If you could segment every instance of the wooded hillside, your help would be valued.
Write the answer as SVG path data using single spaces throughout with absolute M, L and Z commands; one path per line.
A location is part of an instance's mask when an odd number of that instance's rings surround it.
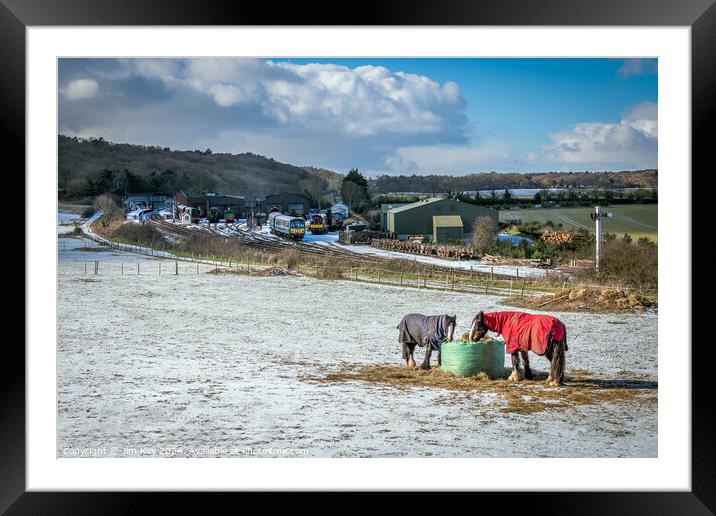
M 306 195 L 314 200 L 332 191 L 339 191 L 343 175 L 324 169 L 304 168 L 279 162 L 273 159 L 250 153 L 236 154 L 214 153 L 209 150 L 180 151 L 151 146 L 112 143 L 100 138 L 87 140 L 59 135 L 58 140 L 58 189 L 61 200 L 91 196 L 107 192 L 119 193 L 136 192 L 174 192 L 180 190 L 192 193 L 214 191 L 224 194 L 262 197 L 271 194 L 285 191 Z

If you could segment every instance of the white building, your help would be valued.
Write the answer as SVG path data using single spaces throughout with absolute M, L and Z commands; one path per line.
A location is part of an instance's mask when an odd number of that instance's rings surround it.
M 339 202 L 335 203 L 331 206 L 331 212 L 332 214 L 336 213 L 340 213 L 342 214 L 344 218 L 348 218 L 349 214 L 349 208 L 346 204 Z

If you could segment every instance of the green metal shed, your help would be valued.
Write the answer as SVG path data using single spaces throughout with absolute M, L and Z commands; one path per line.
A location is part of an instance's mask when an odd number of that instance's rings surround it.
M 458 215 L 446 215 L 442 216 L 433 216 L 433 243 L 445 243 L 449 241 L 457 241 L 463 239 L 463 223 L 461 217 Z
M 423 200 L 388 210 L 387 215 L 387 230 L 394 233 L 400 238 L 405 238 L 410 235 L 416 235 L 433 236 L 433 216 L 459 215 L 463 223 L 463 233 L 468 236 L 474 232 L 473 224 L 477 217 L 486 216 L 492 218 L 496 228 L 498 223 L 498 211 L 492 209 L 453 199 L 443 197 Z

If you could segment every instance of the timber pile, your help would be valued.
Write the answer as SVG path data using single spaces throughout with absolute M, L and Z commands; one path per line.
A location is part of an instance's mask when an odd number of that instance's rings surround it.
M 469 259 L 473 258 L 473 252 L 472 248 L 468 246 L 464 246 L 437 244 L 430 244 L 417 241 L 404 241 L 388 239 L 373 239 L 372 245 L 381 249 L 421 255 L 434 256 L 441 258 L 457 260 Z
M 542 268 L 552 268 L 551 260 L 529 259 L 508 258 L 501 256 L 484 254 L 480 256 L 480 260 L 487 263 L 492 263 L 506 265 L 520 266 Z
M 541 235 L 540 240 L 556 244 L 561 244 L 577 242 L 582 242 L 586 239 L 583 235 L 571 232 L 561 231 L 554 231 L 550 232 L 546 232 Z

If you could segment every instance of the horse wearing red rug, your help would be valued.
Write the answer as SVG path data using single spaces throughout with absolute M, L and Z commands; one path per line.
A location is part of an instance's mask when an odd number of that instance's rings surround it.
M 551 366 L 547 383 L 551 386 L 560 386 L 563 382 L 565 362 L 565 353 L 568 349 L 566 327 L 560 320 L 552 316 L 512 311 L 491 312 L 485 313 L 480 311 L 473 320 L 470 332 L 470 341 L 478 341 L 489 331 L 503 335 L 506 347 L 506 352 L 512 356 L 512 373 L 508 379 L 512 381 L 519 381 L 520 357 L 524 363 L 524 374 L 526 379 L 531 379 L 533 375 L 529 365 L 528 351 L 550 359 Z

